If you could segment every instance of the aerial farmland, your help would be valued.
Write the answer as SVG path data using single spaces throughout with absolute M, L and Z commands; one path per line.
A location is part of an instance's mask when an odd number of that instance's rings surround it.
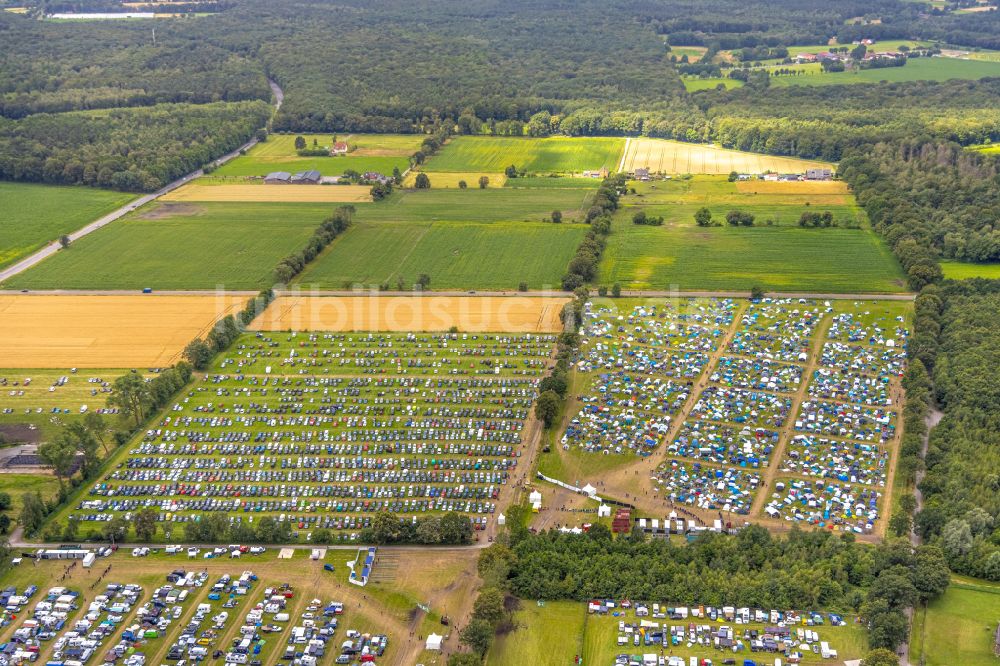
M 995 661 L 1000 577 L 1000 392 L 996 389 L 1000 191 L 1000 15 L 993 0 L 874 1 L 869 4 L 725 0 L 428 3 L 232 0 L 72 3 L 0 1 L 0 477 L 0 666 L 579 666 L 907 666 Z

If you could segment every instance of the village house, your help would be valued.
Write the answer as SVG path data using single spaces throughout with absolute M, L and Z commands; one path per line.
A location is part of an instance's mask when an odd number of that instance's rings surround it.
M 363 180 L 371 182 L 378 182 L 383 184 L 388 183 L 391 179 L 383 174 L 376 172 L 365 172 L 362 176 Z
M 635 169 L 634 175 L 637 180 L 646 181 L 650 181 L 650 173 L 648 168 L 643 167 L 639 167 Z
M 334 143 L 330 149 L 330 155 L 333 156 L 346 155 L 348 152 L 348 143 L 339 141 Z

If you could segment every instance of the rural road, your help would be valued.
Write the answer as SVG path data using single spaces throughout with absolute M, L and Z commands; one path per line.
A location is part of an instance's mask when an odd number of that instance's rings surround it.
M 152 193 L 144 195 L 73 232 L 68 235 L 71 243 L 117 220 L 140 207 L 153 201 L 204 174 L 201 168 Z M 62 247 L 57 239 L 20 261 L 0 271 L 0 283 L 29 269 L 57 252 Z M 213 161 L 213 166 L 219 166 L 239 155 L 241 151 L 248 150 L 257 144 L 258 140 L 254 138 L 235 150 Z M 275 113 L 279 109 L 283 99 L 283 93 L 274 81 L 268 80 L 275 98 Z

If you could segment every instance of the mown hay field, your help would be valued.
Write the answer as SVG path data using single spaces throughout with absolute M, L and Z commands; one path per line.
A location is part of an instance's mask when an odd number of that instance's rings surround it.
M 941 261 L 940 264 L 945 278 L 958 280 L 971 278 L 1000 279 L 1000 263 L 977 263 L 953 261 Z
M 409 156 L 419 149 L 424 136 L 420 135 L 337 135 L 337 140 L 348 142 L 350 153 L 340 156 L 299 157 L 293 144 L 297 135 L 291 134 L 269 135 L 267 142 L 259 143 L 243 155 L 236 158 L 214 171 L 215 176 L 262 176 L 273 171 L 286 171 L 293 172 L 316 169 L 326 176 L 342 175 L 348 169 L 359 172 L 374 171 L 390 176 L 394 167 L 404 172 L 409 164 Z M 308 149 L 312 148 L 315 140 L 317 146 L 328 148 L 332 143 L 334 134 L 303 134 Z
M 818 67 L 812 68 L 808 74 L 770 77 L 771 86 L 818 85 L 875 84 L 881 82 L 942 81 L 953 79 L 975 80 L 986 77 L 1000 76 L 1000 62 L 984 60 L 967 60 L 955 58 L 938 57 L 922 58 L 910 58 L 904 67 L 892 67 L 840 72 L 824 72 Z
M 67 295 L 17 295 L 0 295 L 0 317 L 5 323 L 0 329 L 0 368 L 66 368 L 153 367 L 170 365 L 179 359 L 185 345 L 199 335 L 204 335 L 218 319 L 241 308 L 246 303 L 247 297 L 222 294 L 198 296 L 117 295 L 113 296 Z
M 637 168 L 647 168 L 653 173 L 676 174 L 728 174 L 733 171 L 756 174 L 771 171 L 783 173 L 800 173 L 809 168 L 834 168 L 829 163 L 731 150 L 709 145 L 649 138 L 628 139 L 621 165 L 620 171 L 633 172 Z
M 613 171 L 620 159 L 625 139 L 600 137 L 553 137 L 547 138 L 460 136 L 452 139 L 435 156 L 431 157 L 420 169 L 429 172 L 502 172 L 512 164 L 520 171 L 531 173 L 577 173 L 587 170 L 600 170 L 603 166 Z
M 251 325 L 251 330 L 334 331 L 446 331 L 454 327 L 463 332 L 553 333 L 561 331 L 560 311 L 569 299 L 560 297 L 515 296 L 505 297 L 477 296 L 381 296 L 372 294 L 353 296 L 285 296 L 277 298 Z
M 465 181 L 467 188 L 478 189 L 480 177 L 485 176 L 489 178 L 488 187 L 502 187 L 509 181 L 503 173 L 432 172 L 427 174 L 432 188 L 460 188 L 460 182 Z M 407 174 L 402 187 L 409 188 L 414 188 L 417 172 L 412 171 Z
M 358 203 L 371 201 L 370 187 L 359 185 L 313 185 L 252 183 L 246 184 L 234 184 L 205 181 L 198 179 L 163 196 L 160 200 L 180 202 L 253 202 Z
M 129 202 L 136 197 L 132 194 L 86 187 L 68 187 L 37 184 L 0 182 L 0 208 L 2 219 L 0 226 L 0 268 L 15 262 L 63 235 L 74 231 Z
M 200 203 L 162 202 L 148 206 L 75 242 L 32 268 L 6 281 L 4 287 L 38 289 L 212 289 L 216 288 L 257 290 L 270 285 L 273 267 L 284 257 L 301 249 L 317 227 L 331 212 L 332 204 L 224 203 Z

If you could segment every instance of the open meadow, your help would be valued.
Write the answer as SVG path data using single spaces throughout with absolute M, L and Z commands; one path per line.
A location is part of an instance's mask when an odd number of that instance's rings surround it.
M 943 595 L 926 606 L 915 610 L 910 639 L 910 651 L 912 662 L 933 666 L 950 666 L 955 663 L 964 666 L 994 666 L 997 661 L 994 651 L 994 637 L 1000 617 L 1000 587 L 996 583 L 966 578 L 957 578 Z
M 446 145 L 419 169 L 428 172 L 502 172 L 512 164 L 520 171 L 531 173 L 579 173 L 586 170 L 596 171 L 602 168 L 613 170 L 619 162 L 625 139 L 600 137 L 552 137 L 548 138 L 461 136 L 450 139 Z
M 318 225 L 332 212 L 333 204 L 274 203 L 162 202 L 152 204 L 81 239 L 29 270 L 5 282 L 4 287 L 22 289 L 213 289 L 217 288 L 258 290 L 271 285 L 272 269 L 282 258 L 301 249 Z
M 557 333 L 562 330 L 560 315 L 562 308 L 570 299 L 559 297 L 518 296 L 510 297 L 466 296 L 379 296 L 370 295 L 317 297 L 305 296 L 285 296 L 275 299 L 251 326 L 252 330 L 343 331 L 446 331 L 453 328 L 463 332 L 506 331 L 510 332 Z
M 867 84 L 883 82 L 942 81 L 953 79 L 973 80 L 1000 75 L 1000 62 L 940 57 L 921 58 L 910 58 L 905 66 L 857 70 L 842 72 L 824 72 L 818 67 L 810 68 L 809 73 L 792 76 L 780 76 L 770 77 L 771 86 Z
M 953 261 L 941 261 L 940 264 L 945 278 L 958 280 L 971 278 L 1000 279 L 1000 263 L 987 264 Z
M 677 174 L 705 174 L 726 175 L 733 171 L 756 174 L 772 171 L 782 173 L 801 173 L 810 168 L 819 167 L 832 168 L 831 164 L 793 158 L 737 151 L 710 145 L 640 137 L 628 139 L 620 165 L 619 171 L 632 173 L 638 168 L 647 168 L 652 173 Z
M 224 176 L 250 176 L 259 177 L 274 171 L 295 172 L 314 169 L 319 171 L 325 176 L 339 176 L 349 169 L 361 173 L 373 171 L 391 175 L 394 167 L 404 172 L 409 165 L 409 156 L 419 149 L 423 138 L 420 134 L 404 135 L 361 135 L 343 134 L 337 135 L 337 141 L 348 143 L 349 151 L 346 155 L 311 157 L 299 157 L 294 146 L 295 134 L 270 134 L 267 141 L 259 143 L 245 154 L 214 170 L 213 175 Z M 308 148 L 318 147 L 329 148 L 333 138 L 333 134 L 302 134 Z
M 536 188 L 532 189 L 490 188 L 485 190 L 431 189 L 395 193 L 389 200 L 357 209 L 355 226 L 332 243 L 295 281 L 303 286 L 340 289 L 357 284 L 377 287 L 384 284 L 393 289 L 411 288 L 421 274 L 429 275 L 431 290 L 465 290 L 470 289 L 515 290 L 524 281 L 531 290 L 557 286 L 587 227 L 570 221 L 582 219 L 592 192 L 586 189 Z M 546 222 L 554 209 L 563 212 L 563 224 Z
M 50 242 L 58 240 L 61 235 L 70 233 L 122 206 L 136 197 L 132 194 L 85 187 L 65 187 L 22 183 L 0 182 L 0 209 L 2 213 L 2 223 L 0 227 L 0 268 L 13 263 Z
M 870 230 L 865 216 L 844 183 L 836 181 L 818 182 L 774 182 L 760 181 L 730 182 L 721 176 L 695 176 L 689 179 L 629 183 L 637 191 L 623 198 L 600 266 L 599 283 L 609 286 L 617 281 L 624 288 L 702 290 L 745 290 L 755 285 L 780 291 L 855 292 L 894 292 L 905 290 L 901 269 L 883 242 Z M 808 229 L 797 226 L 801 215 L 806 212 L 830 212 L 837 227 Z M 755 215 L 754 227 L 731 227 L 724 218 L 732 209 Z M 631 219 L 637 210 L 665 219 L 662 226 L 634 225 Z M 697 227 L 693 216 L 702 207 L 709 209 L 717 226 Z
M 143 368 L 168 366 L 177 361 L 185 345 L 197 336 L 204 336 L 217 319 L 241 309 L 247 297 L 222 294 L 195 296 L 120 295 L 113 296 L 0 294 L 0 315 L 5 323 L 0 329 L 0 368 Z

